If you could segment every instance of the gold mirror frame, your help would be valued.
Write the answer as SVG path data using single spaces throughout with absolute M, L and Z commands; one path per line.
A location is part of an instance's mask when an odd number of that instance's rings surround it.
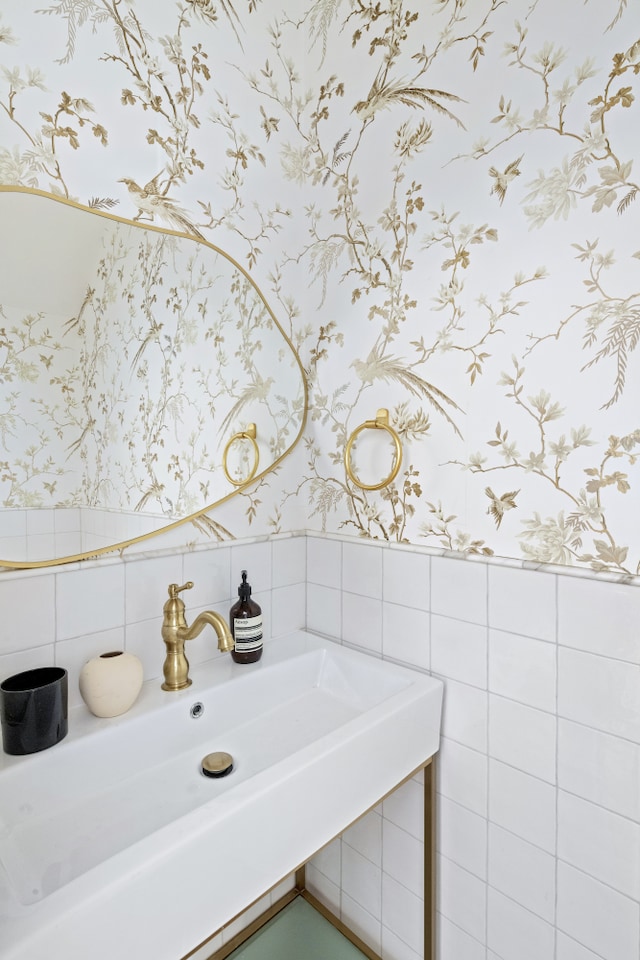
M 184 239 L 208 248 L 225 259 L 253 289 L 283 342 L 288 348 L 294 361 L 295 372 L 300 375 L 300 388 L 297 395 L 302 401 L 299 429 L 283 453 L 257 473 L 258 456 L 256 456 L 256 468 L 249 477 L 234 486 L 233 490 L 193 512 L 164 524 L 159 516 L 160 527 L 152 531 L 89 550 L 49 559 L 27 560 L 0 560 L 0 569 L 31 569 L 61 565 L 88 559 L 94 559 L 109 553 L 120 552 L 131 546 L 141 543 L 194 521 L 220 506 L 274 470 L 295 447 L 304 430 L 308 411 L 308 389 L 304 368 L 292 342 L 278 321 L 260 289 L 247 272 L 232 256 L 208 241 L 192 235 L 158 226 L 151 223 L 135 221 L 33 188 L 0 184 L 0 193 L 13 193 L 34 195 L 116 223 L 157 234 Z M 0 290 L 0 305 L 2 302 L 2 294 Z

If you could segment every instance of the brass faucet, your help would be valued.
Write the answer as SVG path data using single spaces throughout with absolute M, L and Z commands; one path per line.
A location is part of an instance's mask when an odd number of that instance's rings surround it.
M 189 664 L 184 652 L 185 642 L 198 636 L 206 624 L 210 624 L 214 629 L 218 637 L 218 649 L 226 653 L 233 649 L 234 643 L 228 625 L 221 615 L 213 611 L 202 611 L 189 627 L 185 618 L 185 605 L 178 595 L 181 591 L 193 588 L 193 582 L 189 581 L 181 586 L 170 584 L 168 588 L 169 598 L 164 604 L 163 613 L 162 637 L 166 646 L 166 655 L 163 667 L 165 681 L 162 685 L 162 690 L 175 691 L 188 687 L 192 682 L 188 675 Z

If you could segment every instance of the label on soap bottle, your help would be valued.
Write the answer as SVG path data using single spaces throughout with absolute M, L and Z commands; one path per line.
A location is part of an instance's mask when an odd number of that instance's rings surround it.
M 255 616 L 246 618 L 233 618 L 233 631 L 235 643 L 235 648 L 238 653 L 246 653 L 257 650 L 262 646 L 263 639 L 262 616 Z

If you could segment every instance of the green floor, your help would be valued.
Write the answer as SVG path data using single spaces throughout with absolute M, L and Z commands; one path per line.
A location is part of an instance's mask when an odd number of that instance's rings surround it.
M 299 896 L 234 952 L 230 956 L 229 960 L 364 960 L 364 954 L 356 947 L 306 901 Z

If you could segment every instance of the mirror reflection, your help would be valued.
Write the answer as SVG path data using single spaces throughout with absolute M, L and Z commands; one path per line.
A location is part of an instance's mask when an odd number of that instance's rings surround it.
M 233 454 L 224 453 L 233 435 L 255 429 L 259 478 L 289 451 L 301 433 L 306 410 L 304 378 L 298 357 L 262 295 L 245 271 L 221 250 L 194 238 L 125 220 L 31 190 L 0 187 L 0 551 L 0 564 L 75 558 L 155 532 L 208 510 L 247 483 L 257 456 L 247 444 L 232 444 Z

